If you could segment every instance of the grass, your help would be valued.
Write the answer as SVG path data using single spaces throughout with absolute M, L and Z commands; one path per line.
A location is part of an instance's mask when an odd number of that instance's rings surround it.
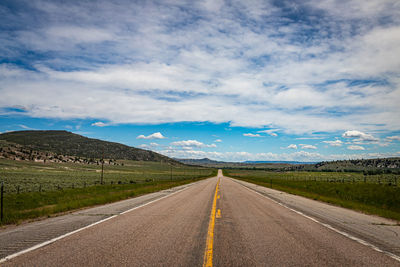
M 395 186 L 390 182 L 382 183 L 368 182 L 364 183 L 364 179 L 355 179 L 360 177 L 360 173 L 330 173 L 302 172 L 294 172 L 280 173 L 263 171 L 233 170 L 224 170 L 224 175 L 267 187 L 271 187 L 275 189 L 317 200 L 326 202 L 344 207 L 400 221 L 400 186 Z M 379 177 L 369 177 L 373 181 L 380 179 L 387 181 L 392 181 L 393 176 L 381 176 Z
M 149 162 L 123 161 L 124 166 L 105 165 L 104 184 L 99 185 L 101 166 L 69 163 L 39 163 L 24 161 L 22 162 L 0 159 L 0 181 L 4 181 L 6 192 L 4 196 L 4 217 L 0 225 L 12 224 L 40 217 L 51 216 L 59 213 L 96 205 L 104 204 L 121 200 L 193 182 L 203 178 L 215 176 L 217 172 L 213 169 L 185 166 L 173 166 L 171 175 L 171 166 L 165 163 Z M 21 193 L 16 193 L 19 186 Z
M 84 188 L 61 190 L 62 191 L 39 192 L 29 192 L 18 194 L 6 194 L 4 201 L 5 205 L 4 212 L 5 215 L 3 221 L 0 225 L 18 223 L 25 220 L 52 215 L 85 207 L 109 203 L 158 191 L 193 182 L 200 178 L 194 179 L 167 181 L 159 181 L 140 184 L 110 185 L 100 185 Z
M 39 163 L 28 161 L 19 161 L 0 159 L 0 182 L 3 181 L 5 185 L 5 189 L 7 193 L 47 191 L 54 191 L 63 188 L 81 188 L 98 184 L 100 183 L 101 171 L 101 165 L 91 164 L 63 163 Z M 104 172 L 103 183 L 108 184 L 141 183 L 147 181 L 154 181 L 192 179 L 211 175 L 214 169 L 181 165 L 170 165 L 166 163 L 137 161 L 123 161 L 121 160 L 117 162 L 124 165 L 104 165 Z

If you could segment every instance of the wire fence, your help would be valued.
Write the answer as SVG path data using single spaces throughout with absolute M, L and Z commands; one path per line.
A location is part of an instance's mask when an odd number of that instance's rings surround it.
M 329 172 L 325 173 L 311 172 L 288 172 L 284 173 L 263 171 L 247 171 L 241 170 L 239 171 L 229 170 L 228 175 L 235 177 L 246 177 L 266 179 L 269 181 L 270 179 L 275 180 L 297 181 L 300 182 L 305 181 L 307 182 L 312 181 L 316 182 L 339 183 L 354 183 L 377 184 L 391 186 L 399 186 L 400 180 L 400 175 L 396 174 L 387 174 L 371 175 L 355 173 L 347 174 L 349 173 L 337 173 Z
M 80 177 L 64 179 L 58 179 L 54 181 L 40 182 L 34 182 L 28 179 L 14 183 L 7 183 L 7 178 L 4 182 L 4 193 L 11 194 L 17 194 L 33 192 L 45 192 L 61 190 L 83 188 L 102 185 L 118 185 L 137 184 L 161 181 L 173 180 L 173 181 L 199 178 L 211 175 L 214 171 L 207 169 L 203 170 L 191 173 L 170 173 L 162 175 L 148 175 L 147 178 L 145 173 L 143 176 L 127 177 L 115 177 L 114 179 L 108 175 L 104 179 L 102 183 L 100 179 L 93 179 L 93 177 L 88 177 L 86 180 L 84 177 Z
M 274 179 L 279 179 L 297 181 L 309 181 L 335 183 L 363 183 L 378 184 L 392 186 L 397 186 L 400 181 L 400 176 L 396 175 L 385 175 L 379 176 L 381 175 L 367 176 L 366 175 L 362 177 L 354 177 L 356 176 L 348 177 L 343 176 L 339 178 L 337 177 L 317 177 L 313 176 L 307 177 L 293 177 L 287 176 L 289 177 L 271 178 Z

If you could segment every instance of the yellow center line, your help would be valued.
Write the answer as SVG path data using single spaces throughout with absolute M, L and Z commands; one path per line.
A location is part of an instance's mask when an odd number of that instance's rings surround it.
M 221 218 L 221 211 L 219 208 L 217 211 L 216 218 Z
M 216 206 L 218 191 L 220 180 L 219 178 L 218 180 L 215 191 L 212 207 L 209 224 L 208 229 L 206 245 L 205 254 L 204 252 L 203 266 L 206 267 L 212 267 L 213 249 L 213 243 L 214 231 L 216 212 Z

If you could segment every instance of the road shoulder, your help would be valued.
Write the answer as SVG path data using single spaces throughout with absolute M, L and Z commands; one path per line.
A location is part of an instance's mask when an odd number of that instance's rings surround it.
M 230 178 L 237 183 L 270 199 L 294 211 L 320 223 L 329 228 L 331 228 L 344 235 L 350 238 L 355 239 L 361 243 L 372 245 L 376 249 L 381 250 L 398 257 L 400 261 L 400 225 L 396 221 L 372 215 L 369 215 L 348 209 L 313 200 L 299 196 L 264 187 L 236 179 Z

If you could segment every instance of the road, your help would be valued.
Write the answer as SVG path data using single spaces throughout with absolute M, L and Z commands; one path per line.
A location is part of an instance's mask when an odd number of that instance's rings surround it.
M 140 206 L 105 221 L 3 262 L 1 266 L 58 266 L 62 265 L 75 266 L 211 266 L 386 266 L 400 266 L 400 262 L 386 254 L 345 236 L 319 222 L 281 205 L 238 181 L 223 176 L 219 172 L 219 177 L 207 179 L 165 196 L 144 206 Z

